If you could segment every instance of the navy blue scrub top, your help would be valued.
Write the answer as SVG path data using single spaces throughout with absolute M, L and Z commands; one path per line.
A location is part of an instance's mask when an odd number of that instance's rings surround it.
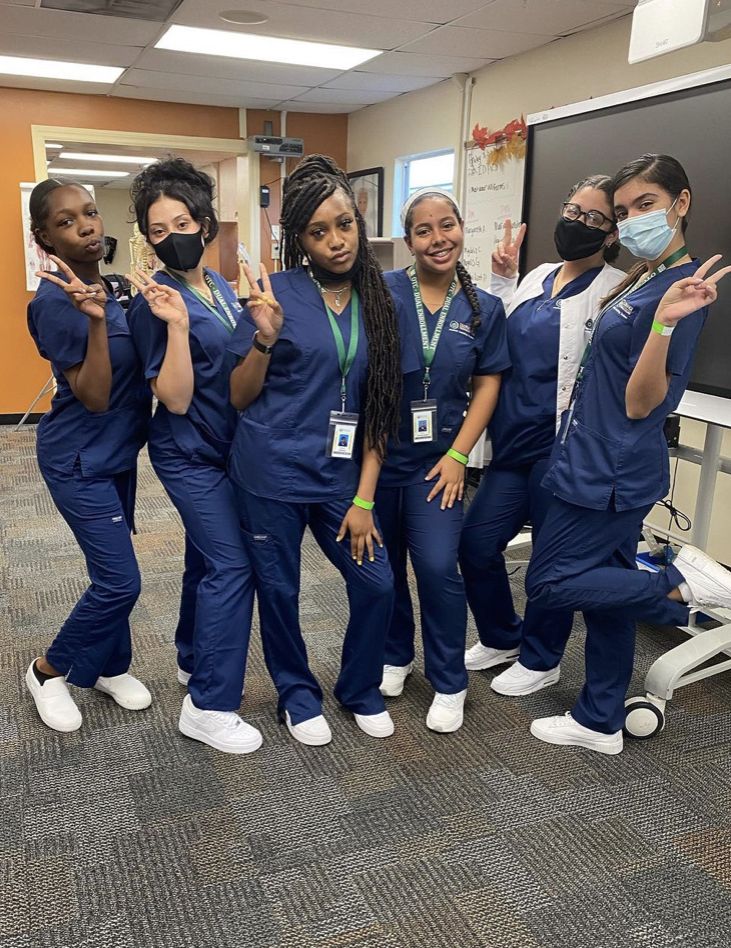
M 74 307 L 63 290 L 43 279 L 27 311 L 29 330 L 42 357 L 50 361 L 57 386 L 50 409 L 40 421 L 37 432 L 37 450 L 39 462 L 43 468 L 69 474 L 78 463 L 83 477 L 109 476 L 133 469 L 139 452 L 147 437 L 151 401 L 141 365 L 133 344 L 124 310 L 111 294 L 107 292 L 106 319 L 112 379 L 108 410 L 101 412 L 90 412 L 74 394 L 64 374 L 66 370 L 83 362 L 86 356 L 89 318 Z
M 697 344 L 708 310 L 704 307 L 680 321 L 671 337 L 666 365 L 670 379 L 667 397 L 647 418 L 632 420 L 626 416 L 625 394 L 628 381 L 649 335 L 659 301 L 671 284 L 692 275 L 700 265 L 697 259 L 656 275 L 626 297 L 612 304 L 600 318 L 573 411 L 564 413 L 560 432 L 555 444 L 551 467 L 541 484 L 562 499 L 579 506 L 602 510 L 613 504 L 618 511 L 643 507 L 666 496 L 670 483 L 668 451 L 663 429 L 666 417 L 677 408 L 687 385 Z
M 226 349 L 233 335 L 224 312 L 220 310 L 220 320 L 192 291 L 162 270 L 154 275 L 155 282 L 176 288 L 183 297 L 189 313 L 189 341 L 194 378 L 194 392 L 186 415 L 171 413 L 160 400 L 150 427 L 150 447 L 182 454 L 188 460 L 219 465 L 226 463 L 236 424 L 236 412 L 230 404 L 229 377 L 236 360 Z M 142 294 L 137 294 L 131 304 L 129 316 L 134 341 L 144 365 L 145 376 L 148 380 L 158 377 L 166 353 L 168 332 L 167 324 L 153 314 Z M 215 283 L 235 318 L 239 319 L 242 308 L 231 288 L 221 275 L 207 268 L 206 273 Z
M 423 481 L 427 473 L 451 446 L 462 424 L 469 401 L 467 394 L 472 376 L 498 374 L 510 366 L 506 334 L 506 319 L 502 302 L 496 297 L 477 288 L 481 312 L 479 325 L 474 333 L 471 329 L 472 309 L 463 289 L 454 296 L 435 355 L 430 372 L 431 380 L 428 397 L 437 401 L 437 442 L 413 444 L 410 402 L 423 399 L 424 363 L 421 338 L 411 279 L 406 270 L 390 271 L 385 276 L 399 313 L 404 381 L 398 444 L 391 443 L 379 479 L 379 486 L 392 487 L 408 486 Z M 440 313 L 430 313 L 425 307 L 425 317 L 430 338 Z
M 497 406 L 489 427 L 492 444 L 492 468 L 511 469 L 533 464 L 550 456 L 556 432 L 556 410 L 561 308 L 561 302 L 584 291 L 602 271 L 602 267 L 592 268 L 568 283 L 555 297 L 551 298 L 555 278 L 560 268 L 559 266 L 543 280 L 542 294 L 519 305 L 507 319 L 508 343 L 512 368 L 505 373 Z
M 270 357 L 267 374 L 261 393 L 239 416 L 229 464 L 230 477 L 240 486 L 260 497 L 296 503 L 314 503 L 354 496 L 359 483 L 368 361 L 367 344 L 361 309 L 358 348 L 346 382 L 347 393 L 346 412 L 360 413 L 356 449 L 352 459 L 329 458 L 326 451 L 331 411 L 340 411 L 340 371 L 336 346 L 321 295 L 303 267 L 271 275 L 272 290 L 284 313 L 282 330 Z M 256 325 L 246 309 L 229 343 L 229 351 L 241 359 L 249 353 Z M 336 317 L 347 352 L 350 336 L 351 310 L 349 305 Z

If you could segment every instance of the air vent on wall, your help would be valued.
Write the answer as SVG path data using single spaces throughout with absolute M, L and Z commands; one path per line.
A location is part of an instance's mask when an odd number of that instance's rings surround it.
M 147 21 L 164 23 L 180 5 L 183 0 L 41 0 L 40 7 L 46 9 L 50 9 L 94 15 L 102 15 L 131 18 Z

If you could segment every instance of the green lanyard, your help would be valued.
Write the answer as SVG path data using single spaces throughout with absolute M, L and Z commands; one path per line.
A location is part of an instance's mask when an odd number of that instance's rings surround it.
M 328 319 L 336 347 L 341 375 L 340 397 L 341 401 L 341 410 L 345 412 L 346 394 L 346 379 L 355 359 L 359 341 L 359 297 L 355 288 L 351 288 L 351 306 L 350 335 L 347 354 L 345 348 L 343 336 L 335 316 L 322 295 L 322 285 L 310 274 L 313 281 L 320 292 L 322 300 Z
M 599 314 L 594 324 L 590 338 L 583 353 L 572 395 L 571 402 L 575 399 L 578 384 L 581 380 L 592 348 L 595 335 L 602 319 L 607 312 L 637 289 L 640 284 L 641 277 L 621 294 L 610 302 Z M 657 275 L 670 267 L 688 253 L 685 244 L 659 263 L 656 268 L 651 271 L 641 285 L 645 284 Z
M 189 290 L 208 310 L 212 312 L 231 334 L 237 326 L 237 320 L 227 302 L 221 293 L 218 287 L 208 273 L 204 272 L 204 280 L 219 307 L 215 305 L 208 299 L 195 287 L 186 280 L 165 269 L 165 273 L 178 283 Z
M 446 296 L 431 338 L 429 338 L 423 302 L 417 277 L 415 267 L 411 266 L 407 271 L 411 281 L 416 311 L 419 324 L 424 362 L 424 374 L 423 378 L 424 394 L 424 400 L 427 400 L 430 383 L 430 371 L 445 322 L 457 289 L 457 278 L 453 279 Z

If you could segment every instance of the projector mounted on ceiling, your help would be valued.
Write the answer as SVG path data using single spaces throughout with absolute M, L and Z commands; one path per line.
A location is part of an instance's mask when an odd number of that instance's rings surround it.
M 641 62 L 663 54 L 708 40 L 717 41 L 731 37 L 731 0 L 639 0 L 633 15 L 629 54 L 629 64 Z

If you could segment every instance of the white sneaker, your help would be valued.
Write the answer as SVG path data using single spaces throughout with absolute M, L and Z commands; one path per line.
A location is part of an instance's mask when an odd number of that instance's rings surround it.
M 513 696 L 528 695 L 554 684 L 560 680 L 560 665 L 546 671 L 530 670 L 517 661 L 513 665 L 495 677 L 491 683 L 491 688 L 498 694 Z
M 692 597 L 690 604 L 694 607 L 712 606 L 731 608 L 731 573 L 700 549 L 686 544 L 679 552 L 672 565 L 678 569 L 689 589 Z
M 93 688 L 112 697 L 115 702 L 122 707 L 129 710 L 141 710 L 149 707 L 152 701 L 152 696 L 144 684 L 127 672 L 116 676 L 108 677 L 99 676 Z
M 332 734 L 329 726 L 324 716 L 320 715 L 306 720 L 297 724 L 292 724 L 289 712 L 285 710 L 285 720 L 289 733 L 298 741 L 309 746 L 322 746 L 328 744 L 332 739 Z
M 371 737 L 380 738 L 384 738 L 390 736 L 394 733 L 394 724 L 387 710 L 381 713 L 370 715 L 366 715 L 354 714 L 355 721 L 359 728 Z
M 436 693 L 428 713 L 426 720 L 427 727 L 434 731 L 442 733 L 450 733 L 459 729 L 463 723 L 463 710 L 467 692 L 467 689 L 455 694 L 448 694 Z
M 396 697 L 401 695 L 403 691 L 406 679 L 413 669 L 413 661 L 405 666 L 383 665 L 383 672 L 382 681 L 379 689 L 382 695 L 386 697 Z
M 38 680 L 34 672 L 35 658 L 27 670 L 25 677 L 26 684 L 42 720 L 48 727 L 61 732 L 72 732 L 78 730 L 82 723 L 82 716 L 70 693 L 64 677 L 60 676 L 48 679 L 42 685 Z
M 610 734 L 599 732 L 588 728 L 575 721 L 569 711 L 564 714 L 538 719 L 533 721 L 530 727 L 531 734 L 541 740 L 551 744 L 583 747 L 600 753 L 613 755 L 621 753 L 623 746 L 623 736 L 621 730 Z
M 177 682 L 185 687 L 187 687 L 192 676 L 191 673 L 188 673 L 182 669 L 178 665 L 177 670 Z M 241 693 L 242 699 L 245 694 L 245 685 L 242 685 L 242 689 Z
M 186 736 L 204 743 L 222 752 L 236 754 L 243 754 L 255 751 L 261 746 L 263 739 L 259 731 L 241 719 L 237 713 L 211 710 L 202 710 L 195 707 L 189 695 L 185 695 L 179 721 L 179 730 Z
M 499 649 L 486 646 L 479 641 L 465 652 L 464 658 L 466 670 L 483 670 L 495 666 L 513 661 L 519 656 L 520 650 L 519 646 L 507 649 Z

